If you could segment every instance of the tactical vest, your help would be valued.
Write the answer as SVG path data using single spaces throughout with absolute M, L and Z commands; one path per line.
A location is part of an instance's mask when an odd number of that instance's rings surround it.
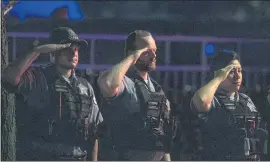
M 210 149 L 206 147 L 205 152 L 207 154 L 207 149 L 209 149 L 208 151 L 216 151 L 216 157 L 220 159 L 229 160 L 246 160 L 250 159 L 255 160 L 261 155 L 266 153 L 266 140 L 269 138 L 266 131 L 264 125 L 260 125 L 261 121 L 260 116 L 258 112 L 251 111 L 251 104 L 248 97 L 240 93 L 239 94 L 239 101 L 235 103 L 236 110 L 230 109 L 224 104 L 228 98 L 221 98 L 218 96 L 216 96 L 218 103 L 216 110 L 216 116 L 215 121 L 209 121 L 209 124 L 204 133 L 203 139 L 205 143 L 209 142 L 207 146 L 212 145 Z M 209 160 L 208 158 L 203 160 Z M 214 158 L 210 160 L 215 160 Z
M 132 78 L 135 84 L 136 92 L 140 101 L 140 112 L 131 114 L 125 121 L 121 121 L 118 125 L 112 128 L 112 131 L 119 132 L 123 132 L 125 135 L 121 142 L 117 143 L 117 146 L 122 149 L 129 148 L 129 149 L 152 150 L 161 150 L 163 151 L 169 147 L 171 139 L 170 136 L 172 135 L 170 121 L 170 114 L 166 103 L 167 99 L 159 84 L 155 81 L 151 80 L 155 88 L 156 92 L 151 92 L 145 82 L 141 78 L 137 77 L 138 78 Z
M 89 114 L 93 111 L 91 110 L 92 104 L 92 95 L 88 87 L 88 83 L 85 79 L 78 77 L 73 86 L 69 84 L 61 78 L 56 77 L 53 72 L 53 67 L 48 67 L 43 70 L 48 85 L 49 101 L 47 109 L 31 110 L 31 115 L 29 116 L 31 119 L 36 118 L 27 124 L 28 129 L 32 129 L 27 133 L 29 138 L 34 141 L 38 141 L 44 145 L 39 147 L 45 152 L 49 152 L 49 157 L 52 152 L 56 156 L 63 160 L 85 160 L 87 153 L 90 149 L 91 141 L 96 134 L 96 125 L 97 124 L 89 125 Z M 95 128 L 90 128 L 91 125 Z

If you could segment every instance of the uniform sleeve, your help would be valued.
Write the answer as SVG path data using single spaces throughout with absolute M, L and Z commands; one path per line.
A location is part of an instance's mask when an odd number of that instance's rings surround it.
M 90 92 L 92 103 L 92 113 L 90 119 L 89 123 L 90 122 L 91 123 L 99 124 L 103 122 L 103 117 L 98 106 L 94 91 L 91 85 L 88 82 L 88 85 Z
M 248 100 L 248 105 L 247 105 L 250 109 L 252 112 L 257 112 L 257 109 L 255 105 L 251 99 L 250 97 Z
M 13 86 L 7 82 L 5 81 L 4 80 L 4 85 L 7 90 L 12 93 L 16 93 L 21 94 L 25 97 L 27 97 L 29 93 L 30 92 L 34 89 L 40 86 L 42 81 L 43 76 L 44 76 L 42 71 L 41 68 L 33 67 L 35 68 L 30 68 L 25 71 L 21 77 L 19 84 L 17 86 Z
M 196 112 L 199 119 L 204 120 L 202 121 L 206 121 L 207 120 L 210 113 L 212 113 L 213 109 L 217 107 L 215 106 L 218 106 L 218 102 L 216 98 L 214 97 L 211 103 L 211 106 L 209 110 L 205 112 Z M 195 105 L 194 104 L 192 100 L 190 105 L 192 110 L 195 111 L 196 111 Z
M 103 114 L 108 123 L 108 121 L 114 121 L 123 120 L 127 114 L 140 111 L 139 110 L 140 102 L 139 103 L 138 98 L 134 84 L 135 84 L 131 79 L 125 76 L 123 80 L 124 88 L 123 87 L 121 94 L 119 91 L 118 95 L 115 96 L 111 98 L 108 98 L 104 99 L 104 105 L 102 109 Z
M 241 96 L 247 99 L 247 106 L 250 110 L 252 112 L 258 112 L 256 106 L 255 105 L 249 96 L 245 95 L 247 94 L 240 93 Z

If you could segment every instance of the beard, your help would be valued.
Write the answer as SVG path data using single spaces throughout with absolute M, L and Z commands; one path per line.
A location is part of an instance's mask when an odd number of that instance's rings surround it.
M 144 72 L 148 72 L 152 71 L 156 69 L 156 62 L 154 61 L 150 61 L 146 62 L 144 61 L 138 60 L 135 64 L 134 66 L 140 71 Z

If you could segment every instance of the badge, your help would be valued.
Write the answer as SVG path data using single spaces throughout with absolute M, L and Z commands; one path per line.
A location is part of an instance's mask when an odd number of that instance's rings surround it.
M 87 95 L 88 97 L 88 88 L 81 84 L 78 85 L 79 89 L 81 95 Z

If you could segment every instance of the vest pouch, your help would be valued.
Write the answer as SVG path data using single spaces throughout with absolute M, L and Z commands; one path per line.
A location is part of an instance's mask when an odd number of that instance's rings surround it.
M 125 138 L 121 138 L 121 142 L 117 144 L 118 147 L 123 148 L 133 149 L 144 150 L 152 151 L 155 150 L 161 150 L 163 145 L 162 144 L 159 139 L 159 136 L 157 136 L 152 133 L 150 133 L 145 129 L 146 130 L 142 130 L 139 132 L 127 132 Z
M 78 119 L 75 119 L 74 129 L 76 141 L 77 141 L 76 144 L 80 144 L 78 145 L 84 144 L 87 139 L 88 139 L 89 135 L 89 128 L 90 130 L 89 125 L 90 127 L 88 117 L 87 115 L 86 117 Z
M 85 95 L 80 95 L 81 103 L 81 112 L 80 117 L 81 119 L 85 118 L 89 116 L 91 109 L 89 108 L 91 108 L 93 103 L 92 102 L 92 97 Z
M 161 112 L 165 110 L 166 106 L 166 101 L 165 96 L 158 92 L 149 92 L 149 98 L 147 102 L 147 117 L 156 117 L 156 118 L 160 117 Z
M 86 139 L 87 139 L 88 135 L 89 127 L 89 116 L 91 115 L 91 111 L 93 110 L 90 109 L 92 105 L 92 101 L 91 97 L 83 94 L 77 94 L 78 97 L 77 97 L 76 101 L 74 101 L 75 104 L 73 108 L 72 109 L 71 115 L 73 119 L 72 120 L 72 124 L 70 124 L 74 126 L 77 135 L 76 135 L 78 139 L 77 140 L 81 139 L 79 138 Z
M 129 119 L 125 121 L 121 121 L 121 125 L 115 125 L 111 131 L 113 131 L 113 134 L 125 134 L 125 136 L 120 139 L 119 139 L 117 135 L 113 138 L 117 141 L 121 141 L 120 143 L 118 142 L 117 145 L 120 148 L 138 149 L 145 150 L 157 150 L 157 140 L 159 139 L 159 130 L 156 130 L 157 133 L 153 133 L 153 127 L 152 125 L 148 125 L 146 121 L 142 119 L 139 113 L 134 113 L 133 115 L 129 117 Z
M 144 120 L 140 113 L 133 113 L 133 114 L 129 116 L 127 120 L 126 119 L 124 124 L 123 122 L 123 128 L 124 128 L 130 132 L 137 133 L 135 132 L 140 132 L 144 130 L 146 130 L 147 126 L 147 124 L 145 120 L 145 118 Z
M 160 111 L 158 107 L 157 108 L 158 104 L 159 103 L 154 102 L 156 103 L 150 102 L 152 103 L 148 103 L 147 117 L 153 117 L 158 118 L 160 115 Z
M 269 137 L 268 136 L 268 132 L 265 130 L 261 128 L 259 128 L 255 130 L 253 136 L 251 136 L 249 137 L 251 145 L 251 150 L 250 152 L 254 154 L 260 154 L 258 155 L 267 154 L 267 141 Z

